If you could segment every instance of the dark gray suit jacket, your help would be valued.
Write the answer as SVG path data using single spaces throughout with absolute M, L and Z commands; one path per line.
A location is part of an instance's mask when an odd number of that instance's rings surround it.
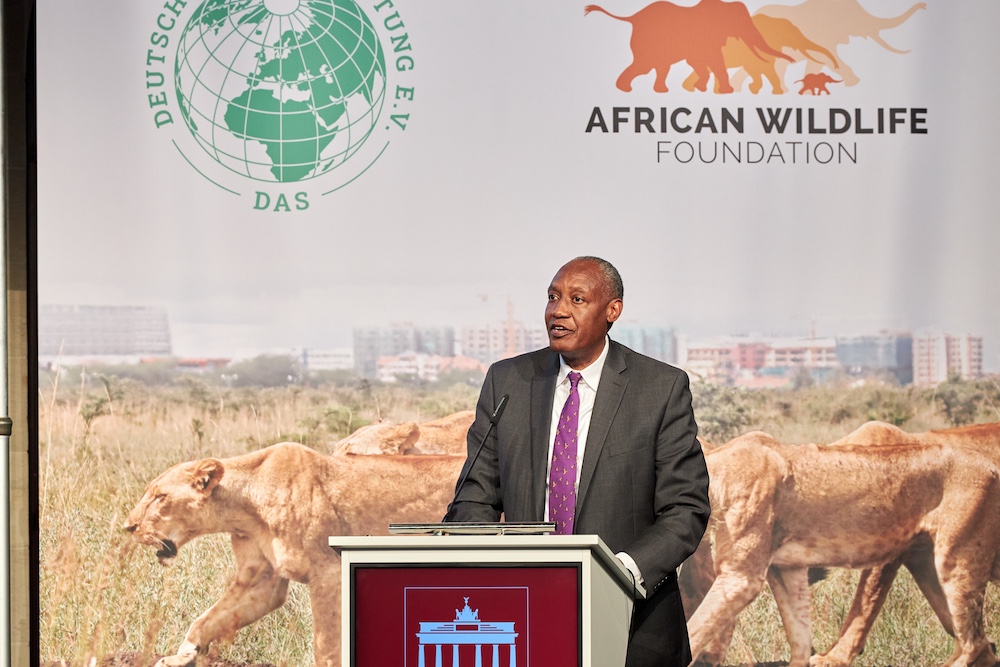
M 595 402 L 581 470 L 574 533 L 599 535 L 613 552 L 625 551 L 636 561 L 651 597 L 664 585 L 672 596 L 677 593 L 676 569 L 698 547 L 709 517 L 708 476 L 693 414 L 687 375 L 678 369 L 639 354 L 611 340 Z M 544 520 L 547 459 L 555 383 L 559 367 L 558 355 L 547 348 L 493 364 L 487 374 L 467 441 L 470 459 L 489 426 L 489 419 L 502 394 L 510 395 L 507 408 L 454 502 L 451 521 L 498 521 L 502 513 L 507 522 Z M 678 599 L 669 619 L 671 633 L 684 626 Z

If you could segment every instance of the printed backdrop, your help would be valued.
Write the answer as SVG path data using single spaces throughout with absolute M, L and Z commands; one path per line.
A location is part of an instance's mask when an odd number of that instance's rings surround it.
M 541 317 L 543 291 L 556 267 L 577 254 L 601 254 L 620 266 L 629 291 L 626 319 L 674 327 L 693 336 L 758 331 L 806 332 L 815 317 L 823 334 L 932 326 L 984 335 L 987 366 L 999 368 L 1000 294 L 993 258 L 1000 239 L 993 165 L 1000 135 L 993 112 L 1000 95 L 988 74 L 997 51 L 990 29 L 1000 9 L 986 2 L 911 4 L 907 0 L 811 1 L 781 11 L 804 24 L 828 22 L 834 6 L 844 21 L 812 39 L 838 57 L 825 95 L 798 95 L 806 64 L 788 62 L 780 96 L 765 82 L 760 93 L 715 94 L 684 90 L 691 67 L 679 61 L 667 75 L 668 93 L 656 92 L 653 73 L 636 76 L 628 93 L 615 86 L 632 61 L 630 25 L 574 2 L 362 2 L 360 8 L 376 32 L 338 40 L 284 41 L 283 32 L 309 29 L 309 11 L 253 19 L 253 2 L 46 2 L 39 5 L 39 301 L 43 304 L 161 305 L 169 311 L 176 354 L 228 356 L 276 347 L 349 345 L 352 326 L 402 321 L 431 325 L 483 320 L 482 294 L 511 295 L 518 317 L 531 322 Z M 347 77 L 341 62 L 356 45 L 381 45 L 384 63 Z M 711 42 L 681 25 L 661 38 Z M 633 15 L 643 3 L 608 1 L 606 10 Z M 882 30 L 876 17 L 909 16 L 900 26 Z M 781 132 L 772 120 L 793 113 Z
M 1000 3 L 980 1 L 842 0 L 692 1 L 600 0 L 600 7 L 575 0 L 49 0 L 38 3 L 38 301 L 41 306 L 144 306 L 168 313 L 174 356 L 240 359 L 275 350 L 347 348 L 355 328 L 409 322 L 426 327 L 480 325 L 507 317 L 540 327 L 547 283 L 559 265 L 579 254 L 600 254 L 620 268 L 626 287 L 624 322 L 675 330 L 692 339 L 759 332 L 802 337 L 930 329 L 982 336 L 984 370 L 1000 371 L 999 191 L 996 182 L 1000 129 L 997 122 Z M 262 432 L 261 406 L 207 398 L 191 389 L 180 428 L 167 427 L 167 412 L 128 413 L 110 384 L 93 396 L 82 386 L 61 423 L 57 388 L 42 387 L 43 658 L 59 659 L 66 636 L 79 655 L 114 636 L 112 622 L 95 625 L 94 594 L 71 568 L 83 535 L 73 489 L 82 480 L 128 480 L 92 507 L 93 544 L 123 544 L 117 526 L 155 472 L 194 455 L 231 455 L 278 439 Z M 225 438 L 212 410 L 239 409 L 246 438 Z M 160 641 L 177 645 L 191 619 L 168 617 Z M 125 609 L 146 599 L 99 589 L 106 609 Z M 120 646 L 136 646 L 156 632 L 122 626 Z M 744 5 L 754 17 L 751 25 L 737 15 Z M 120 552 L 98 545 L 96 559 Z M 124 576 L 147 585 L 153 574 Z

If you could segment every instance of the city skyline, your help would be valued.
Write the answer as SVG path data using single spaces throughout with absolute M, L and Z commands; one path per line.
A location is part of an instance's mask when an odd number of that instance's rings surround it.
M 285 317 L 262 308 L 249 309 L 254 314 L 250 320 L 222 317 L 233 314 L 232 309 L 222 308 L 211 317 L 188 322 L 182 317 L 191 313 L 191 304 L 157 305 L 114 300 L 99 306 L 163 307 L 170 315 L 171 336 L 175 351 L 184 356 L 246 358 L 268 350 L 298 347 L 326 348 L 352 346 L 352 331 L 360 327 L 383 327 L 402 322 L 423 326 L 452 326 L 458 328 L 506 321 L 512 305 L 513 320 L 530 328 L 544 328 L 544 286 L 539 297 L 508 301 L 507 293 L 496 289 L 487 301 L 482 300 L 483 292 L 466 288 L 468 305 L 461 307 L 462 298 L 449 289 L 450 298 L 440 300 L 436 307 L 386 307 L 395 313 L 388 318 L 380 309 L 358 313 L 358 321 L 329 321 L 329 310 L 316 306 L 298 307 L 296 303 L 285 303 L 282 309 Z M 1000 372 L 1000 338 L 995 331 L 986 331 L 957 322 L 922 321 L 916 324 L 902 314 L 831 317 L 813 314 L 804 305 L 768 321 L 761 312 L 741 321 L 736 314 L 716 313 L 712 317 L 671 315 L 652 305 L 638 302 L 650 291 L 648 286 L 626 282 L 625 310 L 617 326 L 651 326 L 676 329 L 682 335 L 700 338 L 747 335 L 810 337 L 861 335 L 900 330 L 913 332 L 925 329 L 979 335 L 984 339 L 984 370 Z M 91 300 L 85 299 L 75 306 L 94 306 Z M 335 311 L 352 312 L 350 307 Z
M 499 359 L 546 346 L 545 326 L 533 326 L 514 319 L 515 311 L 508 306 L 507 319 L 463 325 L 426 326 L 413 322 L 393 322 L 378 326 L 352 328 L 349 345 L 292 343 L 255 349 L 242 356 L 230 350 L 190 352 L 171 348 L 172 333 L 167 312 L 149 307 L 40 306 L 40 360 L 50 364 L 54 357 L 86 358 L 88 349 L 93 357 L 113 355 L 115 345 L 134 359 L 150 356 L 171 356 L 179 358 L 225 358 L 237 360 L 272 353 L 282 354 L 299 349 L 305 364 L 309 354 L 330 358 L 350 356 L 355 370 L 364 376 L 373 376 L 384 358 L 404 354 L 469 357 L 487 365 Z M 918 382 L 926 384 L 929 377 L 946 378 L 950 371 L 959 341 L 975 341 L 975 352 L 962 352 L 962 376 L 994 372 L 983 357 L 984 338 L 976 333 L 935 328 L 819 333 L 814 326 L 808 334 L 761 332 L 696 336 L 675 328 L 619 320 L 611 332 L 611 337 L 645 354 L 708 376 L 732 379 L 737 371 L 757 371 L 764 367 L 865 367 L 892 370 L 903 385 L 913 381 L 916 366 Z M 795 348 L 816 348 L 816 352 L 796 357 Z M 897 350 L 899 339 L 907 342 Z

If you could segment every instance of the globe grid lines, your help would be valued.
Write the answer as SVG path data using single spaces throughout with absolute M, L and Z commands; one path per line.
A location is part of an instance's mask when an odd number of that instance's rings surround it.
M 300 5 L 300 0 L 263 0 L 264 7 L 273 15 L 278 15 L 287 16 L 297 11 Z M 276 8 L 275 5 L 279 5 L 283 3 L 281 2 L 294 3 L 295 7 L 290 11 L 281 11 Z
M 314 176 L 331 169 L 339 157 L 346 159 L 361 145 L 353 141 L 352 132 L 357 121 L 351 119 L 349 98 L 362 89 L 370 106 L 375 101 L 372 97 L 372 88 L 365 79 L 376 71 L 376 61 L 372 61 L 372 67 L 366 72 L 362 72 L 355 57 L 362 41 L 349 50 L 330 30 L 334 24 L 332 14 L 328 14 L 319 8 L 313 7 L 315 15 L 326 17 L 330 22 L 318 20 L 314 23 L 324 30 L 318 37 L 306 25 L 301 25 L 302 30 L 285 30 L 283 26 L 278 29 L 282 35 L 284 48 L 289 48 L 289 42 L 294 41 L 298 50 L 304 73 L 311 71 L 303 55 L 309 45 L 313 47 L 330 72 L 306 78 L 297 85 L 301 88 L 305 84 L 309 89 L 311 104 L 307 101 L 313 120 L 325 129 L 330 129 L 322 115 L 323 108 L 340 107 L 346 114 L 347 126 L 338 121 L 339 128 L 324 133 L 314 124 L 313 144 L 315 149 L 314 158 L 302 163 L 290 162 L 283 153 L 290 144 L 283 134 L 276 143 L 282 152 L 279 162 L 283 169 L 299 164 L 312 167 Z M 332 141 L 335 134 L 348 131 L 346 139 L 347 147 L 343 150 L 323 158 L 319 151 L 325 136 Z M 328 104 L 320 105 L 314 84 L 322 76 L 329 83 L 335 83 L 339 95 Z M 335 67 L 319 44 L 323 38 L 333 41 L 344 55 L 344 62 Z M 346 88 L 337 73 L 351 65 L 363 88 Z M 341 20 L 336 25 L 351 32 L 357 41 L 363 38 L 349 23 Z M 347 14 L 363 27 L 363 17 L 351 11 L 344 12 L 341 7 L 340 14 Z M 277 61 L 282 72 L 277 77 L 285 82 L 284 70 L 288 60 L 284 57 Z M 298 40 L 308 35 L 311 39 L 304 42 Z M 377 55 L 369 49 L 369 56 Z M 303 23 L 299 17 L 295 17 L 299 22 Z M 365 140 L 370 132 L 364 135 Z M 301 141 L 297 138 L 290 141 Z
M 219 5 L 218 4 L 213 8 L 218 11 L 220 9 L 224 11 L 224 20 L 230 19 L 232 15 L 241 9 L 246 9 L 253 4 L 256 0 L 228 0 Z M 204 18 L 208 12 L 208 8 L 209 2 L 204 2 L 196 13 L 192 18 L 199 17 L 203 18 L 202 23 L 206 22 Z M 218 34 L 219 26 L 210 26 L 207 28 L 212 30 Z M 260 7 L 258 7 L 251 10 L 255 12 L 259 11 Z M 236 10 L 229 9 L 234 6 Z M 260 6 L 264 5 L 261 1 Z
M 315 106 L 318 100 L 313 84 L 314 78 L 307 78 L 305 82 L 309 89 L 310 97 L 314 104 L 313 109 L 313 113 L 316 118 L 317 126 L 317 132 L 315 138 L 316 153 L 319 158 L 322 152 L 319 130 L 320 126 L 329 131 L 319 114 L 319 109 Z M 308 67 L 303 52 L 303 46 L 316 46 L 318 38 L 312 40 L 312 43 L 304 45 L 299 41 L 300 34 L 305 31 L 306 26 L 303 25 L 303 31 L 299 31 L 291 30 L 292 36 L 296 43 L 296 50 L 302 64 L 303 72 L 308 71 Z M 323 50 L 317 46 L 317 51 L 321 54 L 327 65 L 332 71 L 333 67 Z M 348 145 L 350 142 L 350 133 L 348 133 Z M 317 163 L 316 169 L 320 170 L 320 165 Z M 341 94 L 343 92 L 338 83 Z M 331 23 L 333 18 L 331 14 Z
M 322 74 L 306 79 L 300 83 L 309 86 L 310 98 L 313 102 L 312 113 L 316 120 L 318 130 L 320 125 L 327 130 L 327 126 L 319 113 L 319 110 L 343 104 L 346 118 L 347 144 L 348 148 L 325 159 L 322 159 L 320 145 L 324 136 L 335 137 L 338 132 L 344 132 L 345 129 L 328 131 L 326 135 L 321 135 L 318 131 L 314 138 L 316 149 L 317 161 L 305 163 L 288 163 L 284 158 L 285 138 L 281 136 L 278 141 L 281 152 L 280 164 L 284 167 L 295 166 L 315 165 L 316 175 L 326 172 L 331 168 L 338 157 L 344 156 L 345 161 L 350 157 L 351 133 L 354 123 L 350 118 L 350 109 L 346 102 L 350 95 L 355 94 L 358 90 L 349 90 L 346 95 L 344 89 L 335 73 L 341 67 L 335 67 L 330 61 L 325 52 L 318 46 L 319 38 L 315 38 L 303 45 L 299 40 L 300 35 L 308 32 L 308 27 L 303 24 L 301 32 L 291 29 L 286 32 L 290 38 L 295 40 L 297 46 L 293 50 L 298 52 L 305 73 L 310 70 L 303 55 L 303 46 L 315 46 L 320 55 L 329 69 L 329 77 L 333 79 L 340 94 L 340 103 L 331 100 L 330 104 L 319 106 L 314 105 L 318 99 L 312 83 L 320 78 L 327 78 Z M 353 50 L 348 50 L 330 31 L 334 18 L 332 14 L 326 15 L 321 12 L 315 12 L 330 18 L 330 23 L 325 25 L 323 35 L 335 42 L 345 55 L 342 67 L 353 65 L 362 85 L 365 85 L 367 76 L 358 67 L 354 57 L 361 42 L 361 35 L 355 32 L 355 36 L 358 40 Z M 283 57 L 278 65 L 283 74 L 278 77 L 284 82 L 283 71 L 285 60 Z M 370 87 L 365 86 L 367 91 L 367 99 L 372 100 Z M 279 32 L 284 37 L 286 33 L 279 24 Z M 351 14 L 356 18 L 364 25 L 360 16 Z M 373 72 L 375 62 L 373 58 L 373 70 L 367 73 L 369 77 Z M 297 138 L 289 142 L 300 142 Z M 280 129 L 284 131 L 284 126 L 279 124 Z M 341 25 L 348 26 L 341 21 Z
M 343 164 L 357 152 L 377 128 L 387 93 L 386 70 L 381 42 L 368 17 L 352 0 L 302 1 L 296 11 L 276 16 L 261 9 L 260 0 L 248 2 L 204 3 L 181 36 L 175 68 L 178 97 L 186 124 L 197 144 L 222 167 L 241 176 L 264 182 L 290 182 L 316 178 Z M 250 154 L 251 142 L 264 148 L 270 159 Z M 323 150 L 336 140 L 336 152 L 323 154 Z M 242 141 L 238 149 L 232 142 L 233 136 Z M 237 79 L 246 83 L 231 89 Z
M 218 117 L 219 104 L 223 101 L 222 97 L 211 88 L 203 83 L 201 75 L 212 59 L 225 70 L 226 74 L 222 82 L 223 88 L 231 72 L 237 74 L 244 79 L 244 74 L 235 71 L 231 66 L 241 54 L 255 29 L 251 31 L 251 35 L 245 35 L 239 29 L 240 25 L 233 25 L 232 28 L 214 49 L 210 48 L 205 38 L 205 34 L 210 31 L 218 35 L 218 27 L 203 26 L 194 44 L 201 43 L 208 52 L 209 58 L 205 60 L 200 69 L 196 72 L 193 66 L 189 67 L 194 77 L 188 101 L 193 102 L 195 88 L 200 84 L 207 92 L 212 94 L 215 100 L 215 106 L 212 117 L 206 116 L 199 108 L 192 103 L 187 106 L 203 118 L 207 125 L 211 127 L 212 141 L 206 146 L 204 140 L 195 129 L 188 123 L 190 129 L 200 147 L 214 157 L 216 161 L 231 170 L 235 171 L 221 160 L 219 151 L 216 145 L 217 141 L 215 131 L 219 125 L 214 119 Z M 237 35 L 243 38 L 243 44 L 237 50 L 232 62 L 228 65 L 214 55 L 222 47 L 225 41 Z M 201 6 L 202 11 L 192 16 L 192 22 L 197 18 L 203 17 L 207 3 Z M 243 164 L 251 164 L 244 141 L 244 149 Z M 186 30 L 178 47 L 178 53 L 184 44 L 189 33 Z M 234 12 L 227 12 L 226 19 L 233 24 Z M 191 51 L 187 47 L 184 51 L 184 63 L 189 64 L 187 54 Z M 236 5 L 241 4 L 237 2 L 227 2 L 222 6 Z M 238 156 L 221 153 L 227 157 L 237 158 Z M 246 176 L 252 178 L 248 165 Z M 267 167 L 266 163 L 252 163 Z M 245 3 L 242 8 L 247 9 Z M 253 9 L 248 11 L 257 11 Z
M 371 50 L 365 39 L 365 31 L 371 30 L 372 39 L 376 46 L 380 46 L 376 32 L 358 6 L 354 5 L 357 13 L 352 12 L 350 7 L 337 7 L 338 11 L 349 15 L 357 21 L 363 32 L 357 32 L 346 22 L 340 20 L 340 24 L 354 35 L 355 41 L 352 49 L 348 50 L 330 30 L 336 19 L 333 14 L 326 14 L 318 9 L 315 13 L 329 17 L 330 21 L 324 34 L 337 44 L 345 54 L 345 59 L 339 67 L 335 67 L 322 49 L 318 49 L 330 70 L 330 76 L 336 80 L 338 89 L 341 93 L 347 124 L 340 132 L 347 131 L 347 149 L 330 156 L 325 167 L 317 167 L 322 174 L 334 167 L 335 160 L 343 155 L 343 161 L 347 161 L 360 148 L 375 129 L 375 121 L 380 114 L 384 103 L 386 84 L 386 74 L 384 68 L 379 69 L 379 52 Z M 358 93 L 358 88 L 345 95 L 336 72 L 349 64 L 353 65 L 358 75 L 370 107 L 363 117 L 374 111 L 377 102 L 378 110 L 374 115 L 373 122 L 360 140 L 354 143 L 351 138 L 354 127 L 361 119 L 351 120 L 350 107 L 346 104 L 347 96 Z M 362 72 L 355 57 L 362 46 L 366 48 L 371 61 L 371 67 L 368 72 Z M 383 81 L 381 94 L 375 99 L 373 89 L 368 83 L 376 72 Z M 312 91 L 312 81 L 320 77 L 315 77 L 308 82 Z M 318 44 L 318 38 L 313 40 L 313 44 Z M 335 6 L 336 0 L 332 1 L 330 6 Z M 311 99 L 317 100 L 314 94 Z
M 309 43 L 303 45 L 297 41 L 300 35 L 305 31 L 292 31 L 297 43 L 297 48 L 304 70 L 308 70 L 303 53 L 303 46 L 315 46 L 319 54 L 325 61 L 329 71 L 329 75 L 336 83 L 343 101 L 346 124 L 339 132 L 347 132 L 347 148 L 343 151 L 339 152 L 320 162 L 326 162 L 326 167 L 318 164 L 316 168 L 319 173 L 324 173 L 332 168 L 337 158 L 343 156 L 343 162 L 353 156 L 352 147 L 357 151 L 374 129 L 374 119 L 371 127 L 360 141 L 352 143 L 352 133 L 354 126 L 360 119 L 352 120 L 350 106 L 345 102 L 350 95 L 356 94 L 359 90 L 352 90 L 346 94 L 337 77 L 337 71 L 341 67 L 345 67 L 349 64 L 353 66 L 365 91 L 365 97 L 372 106 L 367 113 L 373 110 L 375 102 L 372 89 L 368 82 L 377 71 L 383 81 L 383 90 L 379 100 L 379 112 L 381 112 L 381 104 L 384 100 L 385 80 L 385 71 L 379 72 L 377 67 L 378 61 L 377 52 L 368 51 L 371 58 L 371 68 L 367 73 L 362 72 L 355 57 L 362 45 L 369 46 L 363 41 L 364 34 L 351 30 L 356 39 L 353 48 L 349 51 L 329 29 L 336 17 L 330 14 L 331 23 L 327 24 L 325 34 L 340 47 L 345 54 L 345 58 L 340 67 L 336 67 L 330 61 L 326 53 L 318 46 L 319 39 L 315 38 Z M 337 105 L 331 98 L 331 104 L 321 107 L 314 107 L 314 113 L 317 117 L 317 121 L 326 129 L 326 124 L 319 114 L 319 109 Z M 309 86 L 311 99 L 315 103 L 318 99 L 313 88 L 313 81 L 324 75 L 307 79 L 305 83 Z M 348 11 L 360 24 L 363 31 L 367 28 L 363 15 L 359 14 L 353 14 Z M 317 155 L 319 155 L 320 136 L 316 135 Z M 350 29 L 348 25 L 341 20 L 342 25 Z M 373 31 L 372 36 L 377 41 L 377 35 Z
M 248 44 L 253 44 L 254 47 L 265 48 L 263 42 L 269 30 L 262 31 L 262 43 L 258 44 L 253 41 L 252 35 L 260 29 L 260 23 L 257 23 L 257 28 L 251 31 L 249 35 L 243 35 L 235 21 L 234 13 L 230 13 L 226 18 L 232 25 L 232 29 L 220 44 L 220 48 L 225 39 L 238 35 L 243 36 L 243 42 L 237 50 L 231 63 L 227 65 L 220 61 L 216 61 L 227 71 L 222 83 L 223 90 L 230 74 L 235 73 L 242 78 L 246 78 L 234 70 L 234 66 Z M 212 129 L 212 140 L 211 147 L 215 152 L 216 160 L 222 164 L 222 160 L 219 156 L 218 141 L 216 137 L 216 131 L 220 126 L 214 120 L 219 117 L 219 108 L 224 101 L 221 94 L 215 94 L 215 107 L 210 121 Z M 243 155 L 242 164 L 246 166 L 246 177 L 253 178 L 250 169 L 251 161 L 248 149 L 248 141 L 242 141 Z M 247 136 L 246 127 L 244 127 L 244 136 Z M 250 87 L 256 87 L 256 80 Z M 214 49 L 209 56 L 214 56 Z M 255 77 L 255 71 L 250 77 Z M 225 104 L 231 103 L 227 99 Z M 230 128 L 223 128 L 228 132 Z M 202 32 L 201 39 L 205 38 Z M 203 68 L 207 65 L 207 61 Z
M 285 127 L 282 116 L 278 116 L 278 160 L 276 166 L 279 173 L 278 180 L 282 182 L 285 170 L 284 151 L 284 133 Z M 277 50 L 275 56 L 278 61 L 278 104 L 280 109 L 285 106 L 284 67 L 287 56 L 283 57 Z M 285 37 L 282 27 L 285 17 L 278 17 L 278 24 L 279 44 L 283 45 Z M 244 136 L 247 137 L 246 128 L 249 123 L 251 109 L 247 108 L 245 116 L 247 120 L 244 126 Z M 269 30 L 275 18 L 272 14 Z M 251 97 L 247 97 L 249 105 Z M 244 146 L 248 145 L 244 141 Z
M 351 184 L 355 180 L 359 178 L 367 172 L 367 170 L 372 167 L 389 146 L 388 140 L 384 145 L 365 167 L 348 180 L 327 191 L 321 193 L 321 196 L 325 196 L 333 193 Z
M 230 12 L 225 19 L 231 24 L 231 29 L 216 48 L 209 51 L 210 59 L 213 59 L 227 72 L 222 82 L 223 88 L 230 74 L 235 74 L 242 79 L 246 79 L 246 75 L 235 70 L 233 66 L 243 53 L 249 43 L 261 52 L 270 46 L 266 39 L 274 19 L 273 15 L 267 16 L 270 20 L 266 29 L 262 30 L 260 22 L 256 23 L 256 28 L 251 29 L 249 34 L 244 34 L 240 29 L 241 25 L 236 22 L 236 12 Z M 217 145 L 216 130 L 221 129 L 228 134 L 232 130 L 215 122 L 218 116 L 221 103 L 231 104 L 231 100 L 226 100 L 207 86 L 202 84 L 205 89 L 213 94 L 215 102 L 212 118 L 205 118 L 212 129 L 212 141 L 207 148 L 202 143 L 202 139 L 196 135 L 199 144 L 208 152 L 214 152 L 215 160 L 232 171 L 237 171 L 222 160 Z M 231 63 L 227 64 L 213 56 L 226 40 L 237 35 L 243 38 L 243 42 L 237 50 Z M 242 141 L 243 155 L 240 163 L 246 167 L 246 177 L 256 180 L 250 170 L 251 164 L 267 168 L 275 165 L 250 159 L 248 140 Z M 262 79 L 256 77 L 256 70 L 250 74 L 249 90 L 253 90 Z M 200 83 L 200 75 L 210 61 L 206 61 L 196 76 L 196 83 Z M 211 28 L 206 28 L 199 34 L 199 41 L 205 42 L 204 35 Z M 243 130 L 244 138 L 248 137 L 247 128 L 249 117 L 249 112 Z M 259 32 L 262 36 L 260 43 L 254 40 L 253 35 Z M 238 158 L 241 156 L 220 152 L 228 158 Z M 255 13 L 259 11 L 260 7 L 247 9 L 244 5 L 248 12 Z

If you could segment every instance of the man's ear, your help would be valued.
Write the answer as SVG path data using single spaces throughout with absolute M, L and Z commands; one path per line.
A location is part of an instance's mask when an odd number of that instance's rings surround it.
M 217 459 L 210 458 L 202 460 L 198 463 L 192 475 L 191 485 L 197 491 L 202 492 L 206 495 L 210 494 L 221 479 L 225 471 L 223 464 Z
M 609 326 L 619 318 L 622 312 L 623 307 L 623 303 L 622 299 L 617 299 L 617 298 L 610 301 L 607 308 L 607 321 Z

